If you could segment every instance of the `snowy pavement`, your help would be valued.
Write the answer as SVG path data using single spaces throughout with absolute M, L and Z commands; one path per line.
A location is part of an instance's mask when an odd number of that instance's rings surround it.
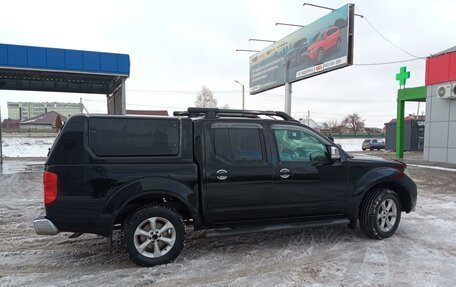
M 105 239 L 95 235 L 85 234 L 75 239 L 69 239 L 67 233 L 51 237 L 35 235 L 32 224 L 33 219 L 42 209 L 41 166 L 32 163 L 24 172 L 0 174 L 0 286 L 144 286 L 148 285 L 167 286 L 414 286 L 456 286 L 456 172 L 415 167 L 410 167 L 410 172 L 420 188 L 416 212 L 403 215 L 399 228 L 393 237 L 380 241 L 366 238 L 358 228 L 353 231 L 344 226 L 313 228 L 297 231 L 287 231 L 217 238 L 206 238 L 200 233 L 190 231 L 183 251 L 174 263 L 150 268 L 140 268 L 132 264 L 116 242 L 112 253 L 107 252 Z M 115 240 L 119 239 L 119 234 L 115 233 Z
M 49 149 L 52 145 L 56 137 L 3 137 L 2 142 L 3 156 L 8 157 L 46 157 Z
M 46 157 L 49 149 L 52 145 L 54 141 L 55 137 L 2 137 L 3 147 L 3 156 L 8 157 Z M 335 138 L 335 143 L 340 144 L 344 150 L 350 152 L 357 151 L 361 151 L 361 146 L 364 139 L 360 138 L 356 139 L 339 139 Z

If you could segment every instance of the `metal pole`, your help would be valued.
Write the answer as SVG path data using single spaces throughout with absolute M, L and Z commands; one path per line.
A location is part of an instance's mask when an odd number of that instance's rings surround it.
M 398 92 L 397 107 L 396 128 L 396 158 L 399 159 L 403 159 L 404 151 L 404 113 L 405 101 L 399 99 L 399 90 Z
M 292 84 L 288 82 L 286 82 L 285 85 L 285 113 L 291 115 L 291 102 L 292 88 Z
M 1 111 L 1 105 L 0 107 L 0 164 L 4 163 L 3 162 L 2 146 L 2 126 Z
M 243 84 L 237 80 L 234 80 L 235 83 L 239 84 L 242 88 L 242 110 L 246 109 L 245 108 L 245 88 Z
M 292 84 L 289 82 L 287 82 L 287 74 L 289 65 L 289 61 L 288 61 L 284 63 L 284 73 L 285 91 L 285 113 L 288 113 L 286 114 L 291 115 L 291 102 L 292 88 Z
M 121 94 L 121 104 L 120 102 L 121 107 L 120 114 L 122 115 L 126 115 L 126 79 L 124 78 L 122 79 Z
M 243 84 L 242 87 L 242 110 L 245 110 L 245 88 Z
M 276 26 L 280 25 L 287 26 L 299 27 L 301 28 L 305 26 L 303 25 L 296 24 L 286 23 L 280 22 L 276 22 L 275 24 Z
M 310 3 L 304 3 L 303 6 L 307 6 L 306 5 L 318 8 L 329 10 L 333 11 L 336 10 L 336 9 L 324 6 L 312 4 Z M 356 13 L 353 15 L 363 18 L 365 17 L 363 15 L 357 14 Z
M 239 52 L 253 52 L 257 53 L 255 52 L 260 52 L 259 50 L 245 49 L 237 49 L 234 51 Z
M 250 38 L 249 41 L 265 42 L 274 43 L 277 41 L 264 39 Z
M 416 119 L 418 120 L 419 118 L 420 102 L 418 102 L 417 113 Z

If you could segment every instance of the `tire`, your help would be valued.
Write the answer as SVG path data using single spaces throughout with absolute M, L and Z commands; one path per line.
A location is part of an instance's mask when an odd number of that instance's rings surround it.
M 367 149 L 363 148 L 361 149 L 364 151 Z
M 390 237 L 394 234 L 400 222 L 401 214 L 401 203 L 397 194 L 397 193 L 392 190 L 384 188 L 371 190 L 364 199 L 360 207 L 359 221 L 361 229 L 366 236 L 376 239 L 382 239 Z
M 132 261 L 137 265 L 149 267 L 156 265 L 169 263 L 179 255 L 183 247 L 185 235 L 185 228 L 182 218 L 179 213 L 170 207 L 163 205 L 148 205 L 136 210 L 131 214 L 123 224 L 122 233 L 122 245 Z

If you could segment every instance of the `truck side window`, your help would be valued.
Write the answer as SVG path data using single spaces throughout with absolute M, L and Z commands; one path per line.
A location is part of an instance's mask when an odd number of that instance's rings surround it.
M 215 147 L 215 151 L 216 155 L 228 161 L 232 161 L 230 138 L 229 129 L 227 128 L 216 128 L 215 130 L 214 128 Z
M 262 135 L 260 130 L 255 128 L 214 128 L 215 154 L 219 157 L 230 162 L 263 162 L 265 158 L 262 145 Z
M 133 118 L 99 118 L 95 117 L 89 119 L 89 146 L 96 155 L 101 156 L 168 156 L 177 155 L 179 151 L 179 123 L 177 119 L 145 118 L 131 119 Z
M 308 133 L 302 130 L 291 128 L 273 128 L 274 134 L 277 146 L 279 157 L 281 161 L 293 161 L 316 162 L 324 162 L 328 160 L 328 151 L 327 146 L 315 137 Z

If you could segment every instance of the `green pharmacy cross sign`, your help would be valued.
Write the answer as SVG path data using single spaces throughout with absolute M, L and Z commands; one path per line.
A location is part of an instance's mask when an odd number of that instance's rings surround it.
M 402 67 L 401 66 L 400 71 L 397 75 L 396 73 L 396 80 L 398 80 L 400 85 L 401 86 L 405 86 L 406 82 L 406 79 L 410 78 L 410 72 L 408 71 L 406 71 L 406 67 Z

